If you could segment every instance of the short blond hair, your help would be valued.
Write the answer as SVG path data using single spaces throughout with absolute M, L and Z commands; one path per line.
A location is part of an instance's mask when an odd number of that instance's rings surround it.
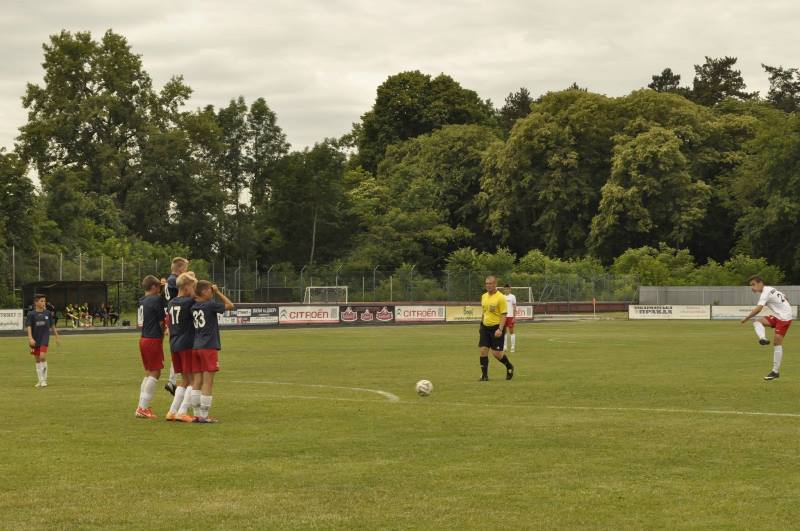
M 179 275 L 176 281 L 176 284 L 179 289 L 188 286 L 194 286 L 197 282 L 196 278 L 192 272 L 186 272 Z
M 188 259 L 181 257 L 176 257 L 172 259 L 171 265 L 171 269 L 174 274 L 177 270 L 183 267 L 188 267 L 189 262 Z

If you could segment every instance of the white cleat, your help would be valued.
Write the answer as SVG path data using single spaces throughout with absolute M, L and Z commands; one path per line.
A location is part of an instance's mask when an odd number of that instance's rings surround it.
M 512 353 L 515 353 L 515 348 L 513 348 L 509 351 Z
M 41 382 L 42 384 L 41 380 L 39 383 L 38 381 L 36 385 L 35 383 L 35 388 L 37 388 L 41 387 Z
M 47 385 L 48 385 L 46 381 L 44 381 L 40 383 L 39 387 L 47 387 Z

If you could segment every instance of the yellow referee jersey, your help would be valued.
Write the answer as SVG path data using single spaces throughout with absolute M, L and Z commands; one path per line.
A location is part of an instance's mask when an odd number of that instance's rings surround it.
M 507 314 L 507 302 L 504 295 L 498 290 L 492 296 L 487 292 L 482 295 L 481 302 L 483 312 L 482 323 L 486 326 L 494 326 L 500 324 L 504 314 Z

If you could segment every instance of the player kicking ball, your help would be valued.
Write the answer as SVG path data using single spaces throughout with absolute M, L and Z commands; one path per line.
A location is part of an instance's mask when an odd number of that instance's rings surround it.
M 140 352 L 145 374 L 140 389 L 139 402 L 134 416 L 139 418 L 154 419 L 158 417 L 151 410 L 150 405 L 157 382 L 164 367 L 163 340 L 165 325 L 165 315 L 160 280 L 154 276 L 148 275 L 143 279 L 142 284 L 144 295 L 139 302 L 137 317 L 137 323 L 141 328 L 141 337 L 139 343 Z
M 195 302 L 192 308 L 194 331 L 193 371 L 195 372 L 192 402 L 196 404 L 196 398 L 199 388 L 199 406 L 194 423 L 215 423 L 217 419 L 208 415 L 212 404 L 212 392 L 215 374 L 219 371 L 219 353 L 221 345 L 218 321 L 218 315 L 227 310 L 234 310 L 234 305 L 224 294 L 220 292 L 215 284 L 204 280 L 198 282 L 195 289 Z M 214 297 L 218 295 L 222 302 L 217 302 Z M 198 388 L 198 373 L 202 374 Z
M 49 336 L 51 329 L 54 334 L 57 342 L 60 345 L 59 335 L 55 327 L 52 313 L 46 309 L 46 299 L 44 295 L 38 294 L 34 296 L 34 309 L 28 313 L 26 320 L 26 325 L 30 352 L 34 357 L 38 381 L 35 387 L 40 389 L 48 386 L 47 382 L 48 370 L 46 356 L 49 344 Z
M 514 375 L 514 367 L 503 352 L 504 340 L 504 330 L 507 313 L 507 302 L 505 296 L 497 290 L 497 278 L 489 275 L 485 280 L 486 293 L 482 295 L 481 301 L 482 309 L 482 317 L 479 332 L 480 365 L 482 374 L 480 381 L 488 381 L 488 368 L 489 360 L 488 355 L 490 350 L 495 358 L 506 367 L 506 379 L 511 380 Z
M 783 352 L 783 342 L 786 334 L 792 322 L 792 311 L 791 306 L 784 294 L 772 287 L 765 285 L 763 280 L 759 275 L 754 275 L 747 280 L 752 291 L 760 295 L 757 305 L 740 323 L 744 324 L 753 319 L 753 324 L 760 345 L 768 345 L 769 341 L 766 336 L 766 327 L 775 328 L 774 339 L 774 359 L 772 371 L 763 378 L 767 380 L 773 380 L 779 378 Z M 755 318 L 765 307 L 769 308 L 773 315 L 759 318 Z

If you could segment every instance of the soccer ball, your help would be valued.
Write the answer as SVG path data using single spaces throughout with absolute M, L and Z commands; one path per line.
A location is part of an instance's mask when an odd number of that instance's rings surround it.
M 415 389 L 418 395 L 423 396 L 429 396 L 433 389 L 433 385 L 430 381 L 426 380 L 421 380 L 416 383 Z

